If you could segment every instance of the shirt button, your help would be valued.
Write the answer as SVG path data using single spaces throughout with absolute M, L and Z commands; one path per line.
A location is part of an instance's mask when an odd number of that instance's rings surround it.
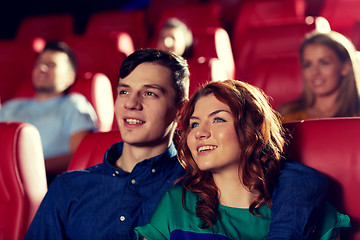
M 135 178 L 134 180 L 133 178 L 131 181 L 132 184 L 135 184 L 136 182 Z
M 125 217 L 123 216 L 121 216 L 120 219 L 120 221 L 123 221 L 121 222 L 125 221 Z
M 119 175 L 119 172 L 117 171 L 115 171 L 116 175 Z
M 112 175 L 113 176 L 115 176 L 114 172 Z
M 152 169 L 151 172 L 154 173 L 157 171 L 154 169 Z

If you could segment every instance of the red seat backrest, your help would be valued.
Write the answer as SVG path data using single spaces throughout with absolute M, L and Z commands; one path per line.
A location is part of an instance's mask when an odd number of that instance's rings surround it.
M 215 58 L 209 58 L 199 57 L 201 58 L 187 60 L 188 62 L 190 73 L 189 96 L 190 96 L 202 85 L 210 81 L 224 80 L 228 79 L 228 77 L 223 63 L 219 59 Z
M 263 26 L 274 25 L 278 23 L 291 22 L 297 19 L 303 19 L 305 15 L 305 0 L 252 0 L 250 1 L 243 1 L 238 11 L 237 17 L 234 22 L 234 25 L 232 31 L 232 38 L 233 47 L 236 52 L 240 51 L 239 47 L 239 43 L 244 36 L 248 35 L 248 32 L 255 28 Z
M 116 97 L 116 89 L 117 85 L 120 66 L 122 62 L 125 58 L 125 54 L 118 49 L 118 45 L 117 39 L 106 38 L 102 37 L 88 37 L 79 36 L 75 37 L 69 37 L 63 40 L 70 46 L 73 51 L 77 59 L 78 65 L 78 71 L 77 71 L 80 76 L 88 72 L 95 72 L 104 73 L 110 80 L 112 86 L 113 92 L 113 96 Z
M 40 37 L 48 41 L 52 41 L 61 40 L 66 36 L 74 34 L 74 17 L 70 14 L 46 14 L 48 15 L 43 15 L 29 16 L 22 20 L 18 29 L 16 37 L 17 40 L 25 40 L 32 39 L 36 37 Z
M 0 235 L 1 239 L 12 239 L 17 240 L 24 239 L 27 230 L 47 190 L 47 186 L 44 160 L 40 136 L 38 130 L 30 124 L 17 122 L 0 122 L 0 151 L 1 153 L 0 160 Z
M 303 88 L 302 72 L 301 69 L 298 56 L 296 54 L 291 56 L 287 56 L 265 59 L 258 63 L 254 67 L 254 72 L 251 79 L 250 83 L 262 89 L 270 98 L 269 100 L 273 108 L 277 108 L 281 105 L 287 102 L 297 99 L 301 95 Z
M 130 11 L 112 10 L 108 10 L 106 11 L 98 12 L 91 15 L 88 22 L 85 32 L 85 36 L 104 36 L 115 37 L 120 32 L 127 32 L 131 37 L 133 41 L 135 49 L 145 48 L 148 40 L 148 33 L 145 24 L 145 14 L 143 10 Z
M 14 41 L 0 41 L 0 99 L 1 103 L 3 103 L 11 98 L 15 95 L 17 89 L 22 82 L 26 79 L 26 75 L 25 66 L 22 61 L 22 56 L 23 52 L 19 44 Z
M 235 66 L 233 54 L 229 36 L 226 30 L 220 27 L 213 28 L 199 29 L 193 31 L 194 38 L 193 53 L 193 58 L 205 57 L 206 58 L 218 58 L 222 62 L 227 73 L 229 79 L 234 79 L 235 75 Z
M 360 1 L 356 0 L 324 0 L 322 8 L 320 12 L 320 15 L 326 18 L 329 22 L 332 29 L 339 32 L 348 37 L 352 39 L 352 31 L 356 21 L 360 20 L 359 10 L 360 8 Z
M 340 212 L 345 213 L 350 216 L 352 223 L 352 229 L 351 234 L 355 234 L 343 239 L 359 239 L 360 235 L 360 194 L 359 190 L 360 182 L 360 141 L 359 137 L 360 133 L 360 118 L 333 118 L 329 119 L 319 119 L 285 123 L 284 127 L 289 129 L 292 136 L 287 154 L 289 158 L 296 160 L 321 172 L 327 176 L 329 180 L 329 193 L 328 191 L 329 200 Z
M 104 155 L 107 149 L 113 144 L 122 140 L 121 137 L 120 132 L 115 130 L 108 132 L 101 132 L 91 133 L 84 137 L 77 149 L 68 167 L 68 171 L 73 170 L 82 170 L 87 168 L 98 164 L 103 162 Z
M 304 38 L 306 33 L 310 32 L 316 28 L 316 21 L 308 22 L 304 19 L 291 23 L 277 24 L 273 26 L 264 26 L 252 29 L 252 31 L 243 38 L 239 52 L 236 54 L 235 63 L 235 70 L 236 78 L 245 81 L 251 81 L 251 76 L 254 72 L 253 68 L 257 63 L 263 59 L 292 54 L 297 54 L 301 43 Z
M 218 27 L 222 27 L 220 16 L 220 12 L 221 10 L 220 6 L 216 3 L 211 2 L 209 3 L 196 3 L 191 4 L 186 4 L 181 6 L 171 7 L 163 10 L 160 15 L 159 20 L 156 26 L 155 33 L 159 32 L 161 28 L 169 18 L 177 18 L 183 22 L 188 26 L 190 30 L 195 31 L 199 29 L 202 29 L 210 27 L 214 28 Z

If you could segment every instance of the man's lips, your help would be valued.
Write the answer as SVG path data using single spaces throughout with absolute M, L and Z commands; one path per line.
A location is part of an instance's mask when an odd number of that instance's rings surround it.
M 131 118 L 128 118 L 124 119 L 124 122 L 132 125 L 135 124 L 141 124 L 145 123 L 144 121 L 137 119 Z

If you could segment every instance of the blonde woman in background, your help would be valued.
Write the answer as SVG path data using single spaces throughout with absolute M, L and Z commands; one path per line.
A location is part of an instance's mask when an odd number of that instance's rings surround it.
M 340 33 L 333 31 L 326 33 L 322 33 L 314 31 L 309 34 L 303 42 L 299 52 L 304 82 L 304 89 L 300 98 L 294 101 L 285 104 L 278 109 L 284 118 L 283 122 L 316 118 L 341 117 L 348 117 L 359 116 L 360 109 L 359 90 L 359 66 L 357 56 L 357 52 L 352 42 Z

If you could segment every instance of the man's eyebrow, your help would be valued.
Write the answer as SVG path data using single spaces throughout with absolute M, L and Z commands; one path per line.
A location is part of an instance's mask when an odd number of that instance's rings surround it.
M 146 84 L 142 87 L 147 88 L 149 88 L 156 89 L 162 92 L 163 93 L 167 91 L 161 86 L 156 84 Z M 130 87 L 128 84 L 125 84 L 120 82 L 117 85 L 117 87 L 131 88 Z
M 219 109 L 221 110 L 217 110 L 212 112 L 208 115 L 210 117 L 215 115 L 221 112 L 225 112 L 231 114 L 228 110 Z M 199 119 L 199 117 L 195 116 L 191 116 L 190 119 Z
M 147 84 L 143 86 L 146 88 L 151 88 L 156 89 L 162 92 L 163 93 L 167 91 L 161 86 L 156 84 Z
M 117 87 L 129 87 L 129 85 L 125 84 L 119 82 L 117 85 Z

